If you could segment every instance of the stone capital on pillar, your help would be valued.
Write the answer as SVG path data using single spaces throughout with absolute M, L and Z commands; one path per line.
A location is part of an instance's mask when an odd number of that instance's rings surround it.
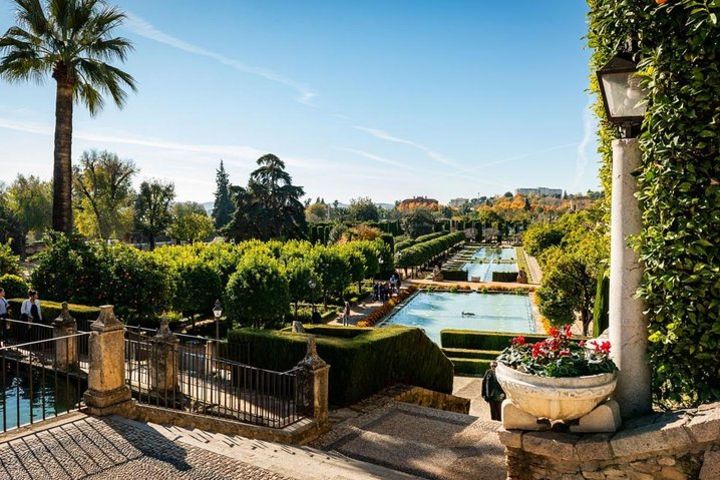
M 167 318 L 163 318 L 157 333 L 152 339 L 153 345 L 150 362 L 150 376 L 151 388 L 156 392 L 162 395 L 177 390 L 178 384 L 179 363 L 178 360 L 178 347 L 179 339 L 169 328 L 169 324 Z
M 85 402 L 93 413 L 101 414 L 109 407 L 114 407 L 131 399 L 131 393 L 129 388 L 125 383 L 125 352 L 124 325 L 115 317 L 112 305 L 101 306 L 99 318 L 91 324 L 90 347 L 90 361 L 88 377 L 88 389 L 85 393 Z
M 77 324 L 74 318 L 70 315 L 67 302 L 63 302 L 61 306 L 61 311 L 58 317 L 52 321 L 53 333 L 53 338 L 60 338 L 62 339 L 56 341 L 55 365 L 58 368 L 65 371 L 78 369 L 78 361 L 77 338 L 72 336 L 77 333 Z M 62 337 L 70 337 L 68 338 L 61 338 Z
M 632 236 L 640 234 L 642 229 L 642 217 L 637 197 L 637 184 L 635 173 L 641 166 L 641 153 L 637 138 L 614 140 L 612 144 L 613 153 L 611 207 L 611 241 L 609 307 L 609 337 L 611 344 L 611 357 L 619 368 L 617 389 L 614 396 L 620 407 L 622 417 L 626 418 L 647 414 L 651 409 L 650 370 L 647 359 L 648 334 L 644 303 L 636 295 L 642 279 L 643 269 L 637 253 L 629 243 Z
M 306 414 L 312 415 L 321 428 L 325 428 L 329 421 L 329 371 L 330 367 L 318 354 L 315 336 L 309 335 L 306 356 L 299 362 L 297 366 L 302 372 L 302 379 L 305 383 L 305 391 L 307 402 Z

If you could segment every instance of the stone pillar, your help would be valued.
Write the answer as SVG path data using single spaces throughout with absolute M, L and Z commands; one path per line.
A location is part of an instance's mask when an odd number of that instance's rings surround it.
M 88 379 L 88 389 L 84 395 L 86 405 L 90 408 L 90 412 L 97 415 L 102 415 L 110 412 L 108 407 L 115 407 L 131 399 L 131 391 L 125 383 L 125 354 L 124 325 L 115 317 L 112 305 L 100 306 L 100 314 L 97 320 L 91 324 L 90 345 L 90 361 Z
M 152 340 L 152 348 L 149 373 L 150 375 L 151 389 L 160 395 L 164 395 L 176 391 L 178 386 L 178 345 L 179 341 L 177 337 L 170 331 L 167 319 L 163 319 L 160 327 L 157 333 Z
M 637 182 L 633 174 L 640 167 L 641 155 L 637 139 L 619 139 L 613 141 L 612 200 L 611 209 L 611 247 L 609 301 L 609 337 L 611 344 L 611 357 L 619 368 L 618 383 L 615 397 L 620 406 L 622 417 L 627 418 L 645 414 L 651 412 L 650 370 L 646 355 L 648 339 L 647 322 L 644 313 L 644 302 L 635 296 L 640 285 L 643 271 L 636 252 L 628 245 L 629 238 L 640 233 L 642 225 L 640 208 L 636 196 Z
M 78 370 L 78 358 L 77 337 L 65 338 L 55 341 L 55 367 L 61 370 L 66 371 Z M 70 315 L 67 302 L 63 302 L 60 314 L 52 323 L 53 329 L 53 338 L 70 336 L 77 334 L 77 324 L 74 318 Z
M 318 423 L 321 428 L 327 426 L 329 419 L 329 372 L 330 366 L 318 356 L 315 337 L 311 335 L 308 338 L 308 346 L 305 358 L 299 362 L 298 367 L 302 369 L 305 382 L 307 403 L 307 410 L 306 414 L 311 415 Z

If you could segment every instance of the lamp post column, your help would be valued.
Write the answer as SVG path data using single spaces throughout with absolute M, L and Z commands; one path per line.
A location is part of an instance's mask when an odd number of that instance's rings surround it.
M 609 333 L 611 344 L 611 356 L 619 368 L 617 389 L 615 397 L 619 404 L 623 418 L 635 417 L 651 411 L 650 370 L 646 354 L 648 340 L 647 320 L 644 314 L 644 302 L 635 296 L 641 282 L 643 270 L 636 252 L 628 245 L 629 237 L 640 234 L 642 225 L 641 214 L 636 194 L 637 182 L 633 174 L 640 166 L 641 155 L 637 138 L 615 139 L 612 144 L 613 152 L 611 220 L 611 239 L 609 305 Z

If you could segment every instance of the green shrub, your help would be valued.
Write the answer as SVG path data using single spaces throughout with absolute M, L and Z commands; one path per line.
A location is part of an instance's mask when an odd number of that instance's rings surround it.
M 186 315 L 207 314 L 211 312 L 215 301 L 222 297 L 223 290 L 219 273 L 213 267 L 198 260 L 175 263 L 170 266 L 173 296 L 171 304 L 172 308 Z
M 29 285 L 23 278 L 17 275 L 9 274 L 0 276 L 0 288 L 5 289 L 5 298 L 21 298 L 27 296 Z
M 231 275 L 225 291 L 226 315 L 230 321 L 236 321 L 241 325 L 251 325 L 257 327 L 266 327 L 282 323 L 290 308 L 290 296 L 288 282 L 280 265 L 276 260 L 261 254 L 249 253 L 243 257 L 235 273 Z
M 545 339 L 545 335 L 526 333 L 515 333 L 449 329 L 441 330 L 441 343 L 443 348 L 469 349 L 478 350 L 502 351 L 509 346 L 511 339 L 520 335 L 524 336 L 529 344 Z
M 0 275 L 10 274 L 17 275 L 20 271 L 19 260 L 19 256 L 15 255 L 12 250 L 9 244 L 0 243 Z
M 113 304 L 118 315 L 126 322 L 155 322 L 158 315 L 169 303 L 169 281 L 164 266 L 149 254 L 123 244 L 108 245 L 68 238 L 61 234 L 54 234 L 46 238 L 47 248 L 36 256 L 37 267 L 31 275 L 31 282 L 41 297 L 59 301 L 68 301 L 78 304 Z
M 414 385 L 446 393 L 452 392 L 453 372 L 452 365 L 437 346 L 419 329 L 394 326 L 376 329 L 309 327 L 310 332 L 317 335 L 318 353 L 330 366 L 330 402 L 335 405 L 349 405 L 369 396 L 388 386 L 398 383 Z M 292 368 L 305 356 L 307 335 L 265 330 L 239 329 L 229 333 L 229 343 L 249 343 L 251 347 L 251 364 L 263 368 L 282 371 Z M 353 334 L 354 338 L 342 338 Z

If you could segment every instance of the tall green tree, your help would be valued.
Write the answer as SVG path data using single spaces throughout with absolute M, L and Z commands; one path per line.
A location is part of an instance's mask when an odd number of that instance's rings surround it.
M 259 167 L 251 173 L 247 188 L 232 187 L 233 197 L 236 207 L 233 219 L 225 228 L 225 233 L 236 240 L 255 239 L 266 240 L 276 238 L 301 238 L 305 236 L 307 228 L 303 204 L 300 199 L 304 194 L 303 188 L 292 184 L 292 179 L 285 169 L 285 164 L 275 155 L 267 154 L 256 161 Z
M 412 238 L 431 233 L 434 231 L 435 219 L 431 212 L 425 208 L 415 208 L 402 219 L 403 228 L 405 233 Z
M 133 161 L 119 158 L 116 154 L 106 151 L 91 150 L 83 153 L 73 173 L 76 200 L 75 204 L 78 211 L 77 222 L 80 232 L 89 236 L 98 236 L 103 239 L 108 239 L 112 237 L 121 238 L 132 228 L 132 206 L 135 195 L 132 186 L 132 178 L 138 171 Z
M 212 235 L 215 230 L 213 220 L 208 216 L 204 207 L 198 203 L 192 202 L 175 203 L 172 208 L 172 220 L 167 232 L 171 239 L 178 243 L 192 243 L 205 240 Z
M 0 76 L 10 82 L 41 81 L 50 76 L 56 81 L 53 199 L 53 229 L 70 234 L 73 228 L 72 193 L 72 149 L 73 105 L 75 101 L 85 105 L 93 117 L 104 107 L 103 95 L 110 96 L 118 107 L 122 107 L 126 99 L 126 87 L 135 90 L 134 77 L 107 62 L 115 60 L 124 61 L 132 46 L 128 39 L 113 36 L 113 32 L 125 19 L 124 13 L 100 0 L 12 0 L 16 13 L 16 25 L 10 27 L 0 39 Z
M 9 208 L 18 219 L 22 230 L 23 238 L 32 232 L 36 237 L 40 235 L 51 226 L 52 210 L 52 184 L 32 175 L 28 176 L 18 175 L 7 191 L 5 199 Z
M 363 197 L 351 200 L 348 210 L 348 216 L 351 221 L 362 223 L 363 222 L 375 222 L 379 221 L 379 213 L 378 208 L 369 197 Z
M 150 249 L 154 251 L 157 236 L 165 232 L 172 220 L 172 216 L 170 211 L 170 207 L 175 196 L 174 184 L 166 184 L 159 181 L 146 182 L 141 183 L 139 192 L 136 199 L 135 208 L 135 221 L 136 229 L 144 234 L 148 239 L 150 245 Z
M 229 223 L 232 219 L 232 215 L 235 208 L 233 204 L 231 196 L 229 176 L 225 170 L 223 161 L 221 160 L 220 165 L 216 173 L 216 185 L 215 198 L 212 212 L 212 216 L 216 229 L 220 229 Z

